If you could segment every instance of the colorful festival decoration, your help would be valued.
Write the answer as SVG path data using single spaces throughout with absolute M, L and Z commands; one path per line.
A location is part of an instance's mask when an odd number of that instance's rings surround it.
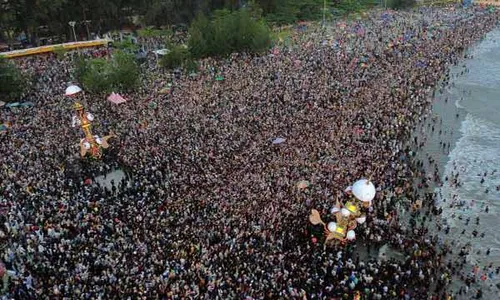
M 356 236 L 355 230 L 358 224 L 360 225 L 366 222 L 366 216 L 362 212 L 362 208 L 369 208 L 372 204 L 372 202 L 375 197 L 376 191 L 375 187 L 371 181 L 367 179 L 360 179 L 345 190 L 352 195 L 350 200 L 341 205 L 337 199 L 337 201 L 335 206 L 330 210 L 333 220 L 327 223 L 323 222 L 318 211 L 316 209 L 312 209 L 309 218 L 310 223 L 314 225 L 321 225 L 324 227 L 325 243 L 337 240 L 343 243 L 350 241 L 355 240 Z
M 80 140 L 80 154 L 82 158 L 88 154 L 92 157 L 99 160 L 102 156 L 102 149 L 109 148 L 108 139 L 115 136 L 113 134 L 100 138 L 99 136 L 93 135 L 91 127 L 91 123 L 94 119 L 94 117 L 91 113 L 87 112 L 82 104 L 78 102 L 74 102 L 73 108 L 77 114 L 72 117 L 72 127 L 80 126 L 84 133 L 85 137 Z M 82 91 L 78 86 L 72 85 L 66 89 L 66 95 L 70 96 L 74 96 Z
M 94 116 L 90 113 L 85 111 L 84 106 L 77 102 L 73 105 L 77 115 L 73 117 L 73 127 L 80 126 L 84 132 L 85 138 L 80 140 L 80 151 L 81 157 L 85 157 L 88 152 L 93 158 L 98 159 L 102 157 L 102 148 L 109 148 L 108 139 L 114 136 L 113 135 L 109 135 L 102 138 L 96 135 L 92 134 L 91 126 L 91 122 L 94 120 Z

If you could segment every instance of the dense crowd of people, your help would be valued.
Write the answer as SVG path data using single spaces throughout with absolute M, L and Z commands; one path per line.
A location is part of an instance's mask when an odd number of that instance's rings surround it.
M 279 45 L 268 56 L 234 54 L 227 60 L 204 59 L 197 74 L 167 74 L 153 62 L 147 65 L 137 92 L 122 94 L 129 102 L 117 106 L 96 95 L 76 96 L 95 117 L 93 131 L 102 136 L 112 131 L 117 135 L 102 161 L 80 160 L 78 144 L 82 132 L 70 126 L 73 98 L 64 97 L 64 90 L 73 79 L 73 56 L 94 54 L 92 50 L 68 53 L 64 59 L 53 56 L 34 56 L 15 61 L 37 79 L 26 96 L 36 107 L 0 110 L 0 119 L 12 125 L 0 138 L 0 245 L 0 254 L 5 270 L 2 294 L 19 299 L 42 298 L 209 299 L 350 299 L 359 293 L 361 299 L 452 299 L 447 287 L 456 268 L 448 263 L 449 247 L 441 246 L 436 232 L 430 232 L 424 224 L 415 221 L 421 212 L 413 209 L 408 227 L 400 214 L 421 202 L 424 210 L 438 216 L 433 194 L 423 193 L 411 183 L 413 177 L 426 176 L 411 154 L 418 143 L 408 138 L 427 114 L 433 91 L 440 82 L 446 82 L 448 67 L 461 59 L 465 49 L 497 25 L 498 15 L 479 8 L 423 8 L 410 12 L 371 12 L 363 21 L 350 21 L 322 29 L 311 26 L 304 32 L 294 32 L 288 45 Z M 378 191 L 365 225 L 357 228 L 357 242 L 324 247 L 321 230 L 308 223 L 310 208 L 318 209 L 326 220 L 336 199 L 347 201 L 346 187 L 362 177 L 371 178 Z M 116 188 L 109 189 L 87 182 L 114 167 L 125 169 L 127 184 L 115 183 Z M 379 257 L 370 254 L 385 244 L 404 254 L 402 259 Z M 306 179 L 312 184 L 304 190 L 297 190 L 296 183 Z M 271 142 L 278 136 L 287 140 L 279 145 Z M 159 93 L 168 83 L 172 84 L 169 93 Z

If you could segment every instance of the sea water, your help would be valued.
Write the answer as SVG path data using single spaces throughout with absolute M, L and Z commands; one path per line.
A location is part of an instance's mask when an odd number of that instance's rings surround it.
M 437 189 L 439 206 L 443 208 L 442 220 L 450 226 L 449 234 L 442 234 L 443 239 L 454 240 L 454 255 L 464 246 L 470 243 L 470 253 L 467 258 L 469 264 L 464 269 L 466 274 L 471 273 L 473 266 L 477 265 L 481 269 L 476 276 L 480 283 L 466 296 L 458 296 L 458 299 L 470 299 L 477 287 L 484 291 L 484 299 L 498 299 L 500 275 L 495 274 L 495 268 L 500 267 L 500 191 L 496 191 L 500 184 L 500 29 L 495 29 L 487 35 L 485 39 L 469 50 L 471 58 L 462 62 L 460 66 L 452 69 L 452 73 L 459 75 L 451 80 L 450 86 L 444 96 L 448 98 L 447 105 L 453 105 L 453 111 L 447 110 L 447 115 L 442 113 L 446 110 L 438 111 L 444 120 L 448 119 L 449 131 L 456 131 L 448 157 L 444 158 L 443 186 Z M 458 173 L 458 184 L 453 184 L 453 180 Z M 486 274 L 486 280 L 481 280 L 482 273 Z M 489 264 L 493 264 L 493 268 L 488 269 Z M 489 248 L 490 254 L 485 254 Z M 475 223 L 479 217 L 479 224 Z M 455 118 L 455 123 L 451 122 Z

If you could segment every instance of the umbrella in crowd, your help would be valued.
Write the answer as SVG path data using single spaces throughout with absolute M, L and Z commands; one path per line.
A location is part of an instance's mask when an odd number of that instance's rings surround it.
M 286 141 L 286 138 L 279 137 L 277 138 L 272 141 L 272 144 L 280 144 Z
M 113 102 L 111 103 L 118 104 L 125 103 L 126 101 L 121 95 L 113 92 L 110 96 L 107 97 L 108 101 Z
M 310 186 L 310 182 L 306 180 L 302 180 L 297 183 L 297 188 L 301 190 L 302 190 Z
M 18 107 L 21 106 L 21 103 L 17 102 L 13 102 L 15 103 L 9 103 L 4 106 L 10 108 L 14 107 Z
M 172 83 L 168 82 L 170 83 L 168 83 L 161 89 L 159 93 L 162 94 L 166 94 L 170 93 L 172 87 Z

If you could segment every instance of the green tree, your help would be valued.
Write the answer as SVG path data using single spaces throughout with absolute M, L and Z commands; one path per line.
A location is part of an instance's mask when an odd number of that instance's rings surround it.
M 86 90 L 92 93 L 107 92 L 111 90 L 113 84 L 112 79 L 110 72 L 110 68 L 106 60 L 102 58 L 95 58 L 97 59 L 92 59 L 83 63 L 84 70 L 79 71 L 80 75 L 78 79 Z
M 132 16 L 142 15 L 149 9 L 155 9 L 150 4 L 152 0 L 143 1 L 127 0 L 101 0 L 97 1 L 93 0 L 0 0 L 0 25 L 3 30 L 12 29 L 16 35 L 24 32 L 33 45 L 37 44 L 41 34 L 58 36 L 64 35 L 68 38 L 72 38 L 72 33 L 68 21 L 76 21 L 75 30 L 78 36 L 79 34 L 87 35 L 87 27 L 89 32 L 96 32 L 102 34 L 107 31 L 114 29 L 120 29 L 122 25 L 132 24 Z
M 10 61 L 0 56 L 0 99 L 7 101 L 13 101 L 18 99 L 22 94 L 24 90 L 26 80 L 20 70 Z
M 189 29 L 189 33 L 190 37 L 188 41 L 188 45 L 190 53 L 195 57 L 201 57 L 205 55 L 210 55 L 213 47 L 214 39 L 214 28 L 207 17 L 200 13 L 195 19 L 192 23 Z
M 358 12 L 364 8 L 364 5 L 359 1 L 361 0 L 341 0 L 337 5 L 336 7 L 342 15 L 348 17 L 352 14 Z
M 158 26 L 185 23 L 189 23 L 193 19 L 201 4 L 199 0 L 185 0 L 181 1 L 169 0 L 153 0 L 149 1 L 144 1 L 143 13 L 145 24 Z
M 387 2 L 385 3 L 387 7 L 394 9 L 402 9 L 414 6 L 416 3 L 416 1 L 414 0 L 387 0 Z
M 140 37 L 148 38 L 155 37 L 169 37 L 172 35 L 172 31 L 170 30 L 162 30 L 156 29 L 152 26 L 148 26 L 137 31 L 137 35 Z
M 75 31 L 77 35 L 87 35 L 87 31 L 97 33 L 102 36 L 106 32 L 120 29 L 137 21 L 137 15 L 145 26 L 153 26 L 157 27 L 184 24 L 196 23 L 199 18 L 195 17 L 201 13 L 207 16 L 212 16 L 210 22 L 228 18 L 221 23 L 225 26 L 235 19 L 231 17 L 220 15 L 221 11 L 232 14 L 244 8 L 250 12 L 251 20 L 259 20 L 262 16 L 271 22 L 280 23 L 291 23 L 303 20 L 315 20 L 320 19 L 323 13 L 324 0 L 182 0 L 98 0 L 0 0 L 0 31 L 10 39 L 24 32 L 34 45 L 41 35 L 65 36 L 67 40 L 73 37 L 68 21 L 76 21 Z M 338 0 L 327 0 L 329 10 Z M 212 34 L 221 34 L 228 31 L 221 29 Z M 413 0 L 390 0 L 400 2 L 415 1 Z M 212 44 L 209 48 L 215 50 L 217 45 Z M 202 36 L 209 37 L 206 31 Z
M 10 61 L 0 56 L 0 99 L 8 102 L 17 100 L 22 94 L 24 90 L 25 84 L 25 79 L 23 75 L 19 69 Z
M 221 10 L 214 12 L 211 20 L 206 17 L 201 15 L 197 17 L 191 25 L 189 30 L 190 36 L 188 43 L 189 50 L 193 57 L 197 58 L 211 56 L 224 56 L 234 52 L 249 52 L 256 53 L 261 52 L 269 48 L 271 40 L 270 35 L 270 30 L 263 20 L 254 19 L 248 9 L 241 9 L 236 11 Z
M 118 91 L 133 90 L 137 85 L 140 71 L 138 66 L 133 55 L 122 51 L 118 51 L 113 54 L 112 60 L 110 61 L 111 65 L 112 88 L 116 89 Z
M 139 50 L 140 46 L 135 43 L 134 44 L 130 38 L 126 38 L 122 41 L 114 42 L 112 46 L 123 51 L 130 52 L 132 53 L 138 50 Z
M 182 67 L 184 63 L 189 57 L 190 56 L 189 52 L 187 48 L 182 46 L 175 46 L 165 55 L 161 57 L 160 61 L 160 65 L 165 68 L 170 69 L 174 69 Z
M 188 72 L 196 72 L 198 68 L 198 65 L 196 61 L 192 56 L 185 45 L 179 45 L 172 48 L 170 52 L 163 56 L 160 60 L 160 65 L 165 68 L 170 69 L 174 69 L 181 68 Z
M 259 19 L 261 19 L 263 15 L 264 11 L 257 1 L 253 0 L 250 0 L 247 4 L 246 8 L 249 12 L 252 18 Z
M 323 14 L 324 0 L 273 0 L 274 5 L 268 13 L 267 18 L 270 22 L 281 24 L 286 24 L 293 23 L 297 21 L 316 20 L 320 20 Z M 332 0 L 327 1 L 327 9 L 331 6 Z
M 13 39 L 12 34 L 13 30 L 17 27 L 16 26 L 15 20 L 16 20 L 15 16 L 13 12 L 10 8 L 9 3 L 4 1 L 0 1 L 0 39 L 7 40 L 9 41 Z
M 282 0 L 255 0 L 255 4 L 259 6 L 262 10 L 264 15 L 275 13 L 279 5 Z
M 6 3 L 6 10 L 14 16 L 14 23 L 16 28 L 20 31 L 24 32 L 33 45 L 37 45 L 41 28 L 42 25 L 57 24 L 61 25 L 59 13 L 62 8 L 67 4 L 67 0 L 6 0 L 4 4 Z
M 117 92 L 131 90 L 135 88 L 137 84 L 139 76 L 139 68 L 136 63 L 132 54 L 121 51 L 115 51 L 111 60 L 107 60 L 102 58 L 90 59 L 84 59 L 80 58 L 76 63 L 75 75 L 86 90 L 92 93 L 107 93 L 113 91 Z

